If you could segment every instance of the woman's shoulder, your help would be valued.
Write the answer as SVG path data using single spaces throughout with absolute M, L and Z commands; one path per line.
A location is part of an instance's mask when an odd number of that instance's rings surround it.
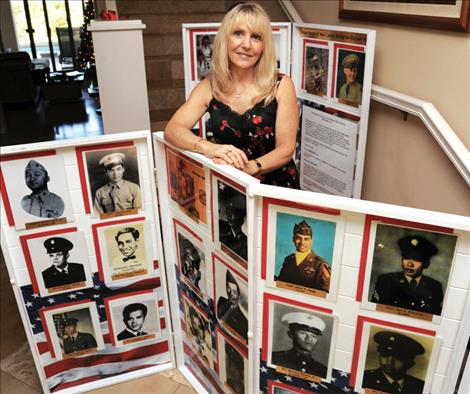
M 276 98 L 278 99 L 283 96 L 287 94 L 292 94 L 293 91 L 295 95 L 295 89 L 294 84 L 292 80 L 288 75 L 280 73 L 278 73 L 278 78 L 277 87 Z
M 209 79 L 204 79 L 197 84 L 191 92 L 189 100 L 195 101 L 199 101 L 203 102 L 207 105 L 208 105 L 212 98 L 212 90 L 211 85 Z

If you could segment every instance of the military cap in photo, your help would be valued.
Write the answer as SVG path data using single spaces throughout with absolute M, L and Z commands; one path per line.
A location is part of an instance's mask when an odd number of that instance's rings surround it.
M 419 261 L 424 263 L 425 267 L 427 267 L 432 256 L 438 253 L 438 249 L 434 244 L 423 237 L 418 235 L 411 235 L 400 238 L 397 242 L 402 254 L 402 259 L 409 259 Z
M 421 355 L 425 353 L 424 347 L 417 341 L 405 335 L 389 331 L 380 331 L 374 335 L 374 339 L 378 346 L 377 350 L 381 355 L 386 356 L 390 355 L 396 357 L 397 359 L 404 360 L 413 359 L 417 355 Z
M 296 234 L 307 235 L 312 236 L 312 229 L 310 225 L 304 220 L 299 223 L 296 224 L 295 223 L 293 232 L 294 236 Z
M 58 237 L 52 237 L 54 238 L 49 238 L 45 240 L 43 244 L 47 251 L 47 253 L 65 252 L 70 250 L 73 248 L 73 244 L 68 240 L 64 238 Z
M 292 324 L 301 325 L 309 328 L 317 334 L 320 335 L 322 334 L 326 326 L 323 320 L 316 316 L 315 315 L 303 312 L 290 312 L 283 315 L 281 319 L 281 322 L 288 327 Z
M 111 153 L 104 156 L 100 159 L 99 164 L 105 167 L 105 168 L 116 165 L 123 164 L 126 156 L 122 153 L 118 152 L 113 152 L 115 153 Z
M 226 273 L 226 282 L 230 282 L 238 285 L 238 284 L 235 277 L 233 275 L 230 271 L 231 270 L 227 270 Z
M 39 171 L 47 172 L 46 168 L 41 164 L 38 162 L 34 160 L 30 160 L 25 168 L 25 171 L 34 171 L 32 170 Z
M 75 325 L 77 324 L 79 320 L 75 318 L 66 318 L 62 319 L 62 325 L 64 326 Z
M 355 54 L 350 54 L 344 58 L 342 62 L 343 69 L 344 68 L 357 68 L 357 67 L 359 63 L 359 57 Z

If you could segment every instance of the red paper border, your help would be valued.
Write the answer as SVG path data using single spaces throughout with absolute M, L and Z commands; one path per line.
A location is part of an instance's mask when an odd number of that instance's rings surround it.
M 263 326 L 262 349 L 261 359 L 267 363 L 268 341 L 269 319 L 269 305 L 270 301 L 277 301 L 284 304 L 295 306 L 329 314 L 333 314 L 333 310 L 326 308 L 308 304 L 268 293 L 265 292 L 263 298 Z
M 334 54 L 333 58 L 332 79 L 332 89 L 330 93 L 330 97 L 337 97 L 335 96 L 336 86 L 336 67 L 338 55 L 338 49 L 347 49 L 358 52 L 364 53 L 365 51 L 365 47 L 361 46 L 347 44 L 343 44 L 335 43 L 333 47 Z
M 450 228 L 415 222 L 372 215 L 366 215 L 365 219 L 364 230 L 361 252 L 359 271 L 358 281 L 356 295 L 356 301 L 361 302 L 363 297 L 364 285 L 368 253 L 368 249 L 370 238 L 370 233 L 372 221 L 376 221 L 382 223 L 415 228 L 421 230 L 425 230 L 450 234 L 454 234 L 454 229 Z
M 311 44 L 315 44 L 324 46 L 328 46 L 328 42 L 326 41 L 317 40 L 311 39 L 304 39 L 303 42 L 303 48 L 302 69 L 301 89 L 305 89 L 304 83 L 305 81 L 305 76 L 304 69 L 305 71 L 306 51 L 307 45 L 305 45 L 309 43 Z
M 206 29 L 200 28 L 197 28 L 193 29 L 189 29 L 189 35 L 190 53 L 191 75 L 191 80 L 192 82 L 196 82 L 195 70 L 196 64 L 194 61 L 194 56 L 195 34 L 193 33 L 217 33 L 219 29 L 217 28 L 212 28 Z
M 130 147 L 134 146 L 134 141 L 122 141 L 122 142 L 103 144 L 97 144 L 77 147 L 75 148 L 79 174 L 81 187 L 85 211 L 86 214 L 91 214 L 91 209 L 90 202 L 88 196 L 87 184 L 86 179 L 84 162 L 82 153 L 86 151 L 99 150 L 115 149 L 117 148 Z
M 291 392 L 303 394 L 314 393 L 313 391 L 309 391 L 304 389 L 296 388 L 298 387 L 288 385 L 279 381 L 275 381 L 270 379 L 267 380 L 268 384 L 268 393 L 266 394 L 274 394 L 274 387 L 277 387 L 291 391 Z
M 356 327 L 356 334 L 354 343 L 353 356 L 351 367 L 351 372 L 349 382 L 350 386 L 354 387 L 356 382 L 358 362 L 359 360 L 360 347 L 362 336 L 364 323 L 366 322 L 385 326 L 397 329 L 406 330 L 415 333 L 427 335 L 432 336 L 436 336 L 436 331 L 419 328 L 414 327 L 406 325 L 378 319 L 371 318 L 364 316 L 358 315 Z
M 132 218 L 120 220 L 109 221 L 101 223 L 97 223 L 92 225 L 92 231 L 95 250 L 96 257 L 98 268 L 99 279 L 103 282 L 105 282 L 104 278 L 104 274 L 102 264 L 102 260 L 99 241 L 98 233 L 97 229 L 103 227 L 112 226 L 112 225 L 128 223 L 133 222 L 144 222 L 145 224 L 146 218 L 144 217 L 135 217 L 137 218 Z
M 262 234 L 261 257 L 261 279 L 266 280 L 267 260 L 267 250 L 268 230 L 269 204 L 278 206 L 305 210 L 311 212 L 315 212 L 335 216 L 341 216 L 341 210 L 337 209 L 323 207 L 314 205 L 310 205 L 288 201 L 281 200 L 269 197 L 263 197 L 262 210 Z

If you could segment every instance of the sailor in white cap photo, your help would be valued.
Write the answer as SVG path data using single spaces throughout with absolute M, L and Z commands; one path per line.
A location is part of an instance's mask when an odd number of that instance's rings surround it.
M 105 155 L 99 160 L 99 164 L 104 170 L 107 179 L 107 183 L 99 188 L 95 193 L 94 202 L 94 211 L 98 214 L 123 211 L 141 208 L 142 204 L 141 199 L 141 192 L 139 186 L 135 183 L 124 179 L 126 154 L 119 152 L 114 152 Z
M 288 327 L 287 334 L 292 342 L 292 346 L 289 350 L 273 351 L 271 360 L 272 364 L 307 374 L 325 378 L 327 374 L 327 367 L 313 358 L 313 353 L 325 330 L 326 326 L 325 321 L 316 314 L 304 312 L 290 312 L 282 315 L 281 321 L 284 326 Z

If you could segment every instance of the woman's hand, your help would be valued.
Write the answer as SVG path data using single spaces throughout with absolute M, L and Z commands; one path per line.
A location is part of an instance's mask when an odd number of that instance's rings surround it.
M 226 164 L 231 165 L 236 168 L 243 171 L 248 163 L 248 159 L 246 155 L 242 150 L 237 148 L 232 145 L 225 145 L 210 143 L 206 143 L 201 146 L 202 152 L 206 157 L 212 158 L 215 164 Z

